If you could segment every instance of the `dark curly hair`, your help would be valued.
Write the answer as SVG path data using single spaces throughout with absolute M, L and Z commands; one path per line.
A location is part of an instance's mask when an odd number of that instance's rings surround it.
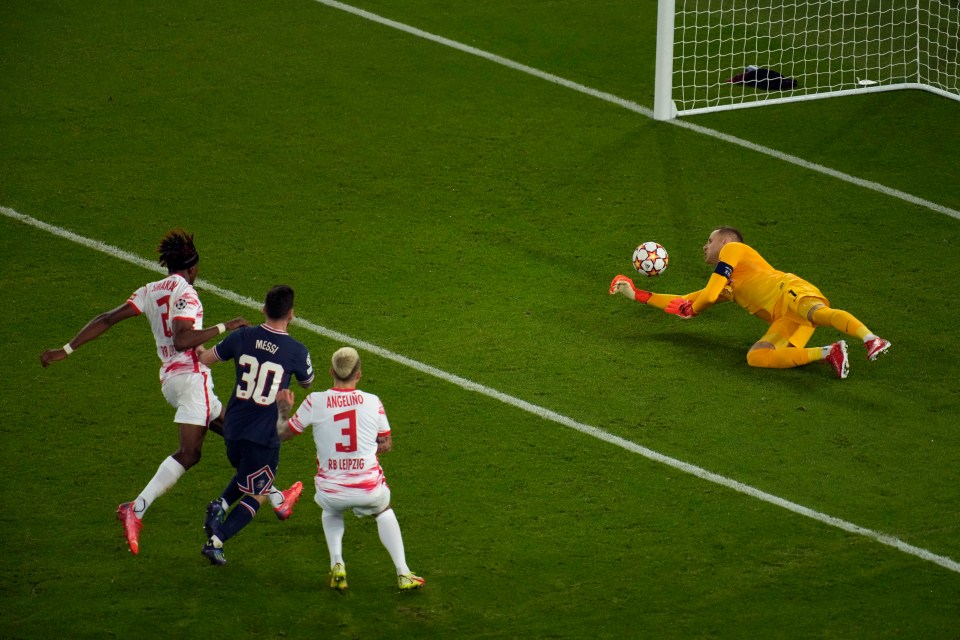
M 166 234 L 161 240 L 157 250 L 160 255 L 159 263 L 167 268 L 170 273 L 188 269 L 199 262 L 199 255 L 194 245 L 193 236 L 182 229 L 174 229 Z
M 284 318 L 293 307 L 294 301 L 294 290 L 288 285 L 283 284 L 274 286 L 266 295 L 264 307 L 267 317 L 273 320 L 279 320 Z

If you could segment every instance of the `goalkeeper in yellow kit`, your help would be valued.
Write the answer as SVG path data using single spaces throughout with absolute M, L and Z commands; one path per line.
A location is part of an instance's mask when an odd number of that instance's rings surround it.
M 705 289 L 680 296 L 673 294 L 657 294 L 637 289 L 629 278 L 620 274 L 612 280 L 609 291 L 611 295 L 618 293 L 642 303 L 651 305 L 688 320 L 719 301 L 733 300 L 752 314 L 768 323 L 770 329 L 748 350 L 747 361 L 750 366 L 765 368 L 792 368 L 823 360 L 830 363 L 839 379 L 847 378 L 849 370 L 847 348 L 844 340 L 822 347 L 805 347 L 817 326 L 831 326 L 843 333 L 863 340 L 869 361 L 890 350 L 891 343 L 871 333 L 865 325 L 848 312 L 830 307 L 827 299 L 815 286 L 793 274 L 777 271 L 755 250 L 744 243 L 741 233 L 733 227 L 719 227 L 713 230 L 703 248 L 705 261 L 716 266 Z

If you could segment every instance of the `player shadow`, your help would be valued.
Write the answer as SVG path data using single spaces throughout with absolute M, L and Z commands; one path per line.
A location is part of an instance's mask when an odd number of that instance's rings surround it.
M 813 380 L 832 380 L 834 376 L 828 367 L 824 368 L 815 363 L 806 366 L 784 369 L 767 369 L 752 367 L 747 363 L 746 356 L 753 342 L 739 344 L 729 339 L 693 334 L 680 334 L 673 332 L 645 334 L 644 339 L 668 345 L 682 351 L 684 355 L 706 367 L 716 368 L 722 367 L 726 376 L 737 376 L 746 380 L 755 380 L 759 377 L 777 376 L 776 384 L 792 384 L 805 390 Z
M 746 353 L 749 348 L 749 344 L 744 346 L 733 344 L 729 341 L 713 337 L 686 333 L 671 332 L 644 334 L 644 340 L 668 344 L 679 349 L 704 362 L 715 362 L 721 360 L 732 363 L 741 362 L 746 366 Z

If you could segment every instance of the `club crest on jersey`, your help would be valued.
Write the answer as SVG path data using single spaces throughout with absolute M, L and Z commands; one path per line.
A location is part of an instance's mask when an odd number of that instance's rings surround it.
M 245 483 L 237 483 L 239 488 L 245 493 L 253 495 L 263 495 L 269 492 L 269 488 L 273 485 L 274 475 L 269 466 L 265 466 L 253 473 L 248 475 Z

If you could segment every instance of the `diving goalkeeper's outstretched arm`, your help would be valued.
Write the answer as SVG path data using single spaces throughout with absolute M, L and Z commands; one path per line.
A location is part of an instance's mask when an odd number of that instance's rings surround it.
M 691 303 L 697 300 L 702 291 L 698 291 L 682 295 L 674 294 L 654 293 L 637 288 L 631 279 L 622 275 L 617 275 L 610 284 L 609 292 L 611 296 L 618 293 L 632 300 L 664 310 L 668 307 L 673 300 L 680 298 Z

